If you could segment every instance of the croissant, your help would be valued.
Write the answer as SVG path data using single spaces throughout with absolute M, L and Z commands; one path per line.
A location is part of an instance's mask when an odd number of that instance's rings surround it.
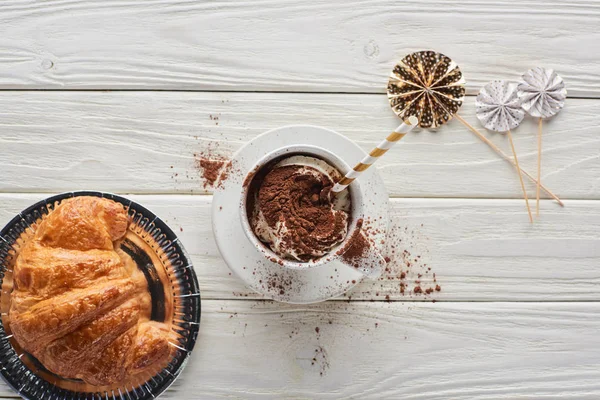
M 110 385 L 121 382 L 133 375 L 156 370 L 166 365 L 171 357 L 170 330 L 166 323 L 149 321 L 151 302 L 146 280 L 133 261 L 114 243 L 123 238 L 128 228 L 128 216 L 122 205 L 111 200 L 101 198 L 82 196 L 63 201 L 41 222 L 32 239 L 23 246 L 17 258 L 14 269 L 14 283 L 9 314 L 11 331 L 19 345 L 39 360 L 48 370 L 65 378 L 80 379 L 94 386 Z

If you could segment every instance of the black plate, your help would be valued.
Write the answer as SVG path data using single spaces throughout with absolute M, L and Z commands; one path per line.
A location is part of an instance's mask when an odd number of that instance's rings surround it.
M 0 308 L 2 315 L 0 322 L 0 373 L 7 384 L 25 399 L 59 399 L 63 400 L 78 399 L 128 399 L 142 400 L 155 398 L 171 385 L 188 361 L 198 334 L 201 311 L 199 285 L 187 253 L 172 230 L 149 210 L 130 200 L 113 194 L 97 192 L 80 191 L 65 193 L 50 197 L 27 208 L 10 221 L 0 232 L 0 284 L 2 288 L 0 295 Z M 106 198 L 121 203 L 129 213 L 130 227 L 120 247 L 136 262 L 146 277 L 152 300 L 152 312 L 151 319 L 160 321 L 165 318 L 165 304 L 171 304 L 172 318 L 172 328 L 178 337 L 175 354 L 168 366 L 144 382 L 122 386 L 95 388 L 82 381 L 63 378 L 48 371 L 32 356 L 20 349 L 5 323 L 9 307 L 12 284 L 12 265 L 17 256 L 20 245 L 34 230 L 35 225 L 48 214 L 63 200 L 78 196 L 93 196 Z M 171 288 L 162 288 L 167 284 L 160 281 L 158 268 L 164 271 L 163 276 L 170 281 Z

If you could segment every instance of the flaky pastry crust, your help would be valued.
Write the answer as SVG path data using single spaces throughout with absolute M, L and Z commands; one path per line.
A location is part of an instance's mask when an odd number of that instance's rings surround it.
M 39 360 L 48 370 L 65 378 L 81 379 L 94 386 L 109 385 L 124 381 L 130 376 L 163 367 L 171 358 L 170 329 L 166 324 L 149 320 L 150 310 L 150 297 L 144 276 L 133 262 L 115 243 L 125 236 L 128 226 L 128 215 L 121 204 L 102 198 L 81 196 L 64 201 L 41 222 L 32 239 L 27 242 L 20 251 L 14 269 L 14 286 L 11 298 L 10 327 L 19 345 Z

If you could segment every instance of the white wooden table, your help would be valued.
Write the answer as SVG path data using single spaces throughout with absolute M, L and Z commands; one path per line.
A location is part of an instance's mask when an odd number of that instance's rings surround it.
M 381 0 L 302 2 L 286 0 L 225 1 L 5 0 L 0 7 L 0 226 L 29 204 L 52 193 L 85 188 L 122 193 L 149 207 L 176 229 L 191 254 L 202 290 L 202 324 L 194 356 L 179 380 L 162 396 L 167 399 L 225 398 L 395 398 L 428 399 L 600 398 L 600 17 L 600 1 L 565 2 L 541 0 L 523 2 L 426 0 L 415 2 Z M 455 120 L 435 133 L 423 131 L 406 138 L 377 165 L 392 197 L 393 223 L 407 235 L 402 246 L 434 270 L 443 291 L 431 296 L 400 295 L 398 280 L 362 284 L 342 298 L 314 306 L 289 306 L 262 300 L 230 275 L 213 242 L 210 223 L 211 198 L 194 166 L 194 154 L 216 143 L 219 154 L 228 155 L 261 132 L 282 125 L 302 123 L 321 125 L 347 135 L 368 151 L 398 123 L 384 96 L 387 76 L 394 63 L 407 52 L 431 48 L 451 56 L 463 69 L 470 96 L 491 78 L 517 79 L 522 71 L 537 65 L 555 68 L 565 79 L 570 95 L 564 110 L 544 127 L 543 181 L 565 201 L 565 209 L 543 199 L 541 218 L 530 226 L 515 171 Z M 536 160 L 535 123 L 530 119 L 514 132 L 522 166 L 534 173 Z M 477 127 L 473 97 L 469 96 L 460 113 Z M 490 139 L 509 152 L 505 136 L 488 134 Z M 5 385 L 1 385 L 0 396 L 15 397 Z M 415 271 L 406 278 L 410 285 L 418 278 Z

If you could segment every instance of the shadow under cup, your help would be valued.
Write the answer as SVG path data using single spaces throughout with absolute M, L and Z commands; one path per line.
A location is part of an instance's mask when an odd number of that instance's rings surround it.
M 299 155 L 313 157 L 324 161 L 338 170 L 343 176 L 351 169 L 344 161 L 329 151 L 319 147 L 304 145 L 297 145 L 278 149 L 268 154 L 258 161 L 246 176 L 243 186 L 240 210 L 240 218 L 244 232 L 253 245 L 269 260 L 279 264 L 283 267 L 293 269 L 305 269 L 323 265 L 339 257 L 337 253 L 341 248 L 345 247 L 357 228 L 358 221 L 363 217 L 363 198 L 358 181 L 354 181 L 348 188 L 351 207 L 347 235 L 341 243 L 332 248 L 330 252 L 314 260 L 304 262 L 285 259 L 274 252 L 253 233 L 249 218 L 252 214 L 255 204 L 255 200 L 252 195 L 256 192 L 264 177 L 274 165 L 287 158 Z

